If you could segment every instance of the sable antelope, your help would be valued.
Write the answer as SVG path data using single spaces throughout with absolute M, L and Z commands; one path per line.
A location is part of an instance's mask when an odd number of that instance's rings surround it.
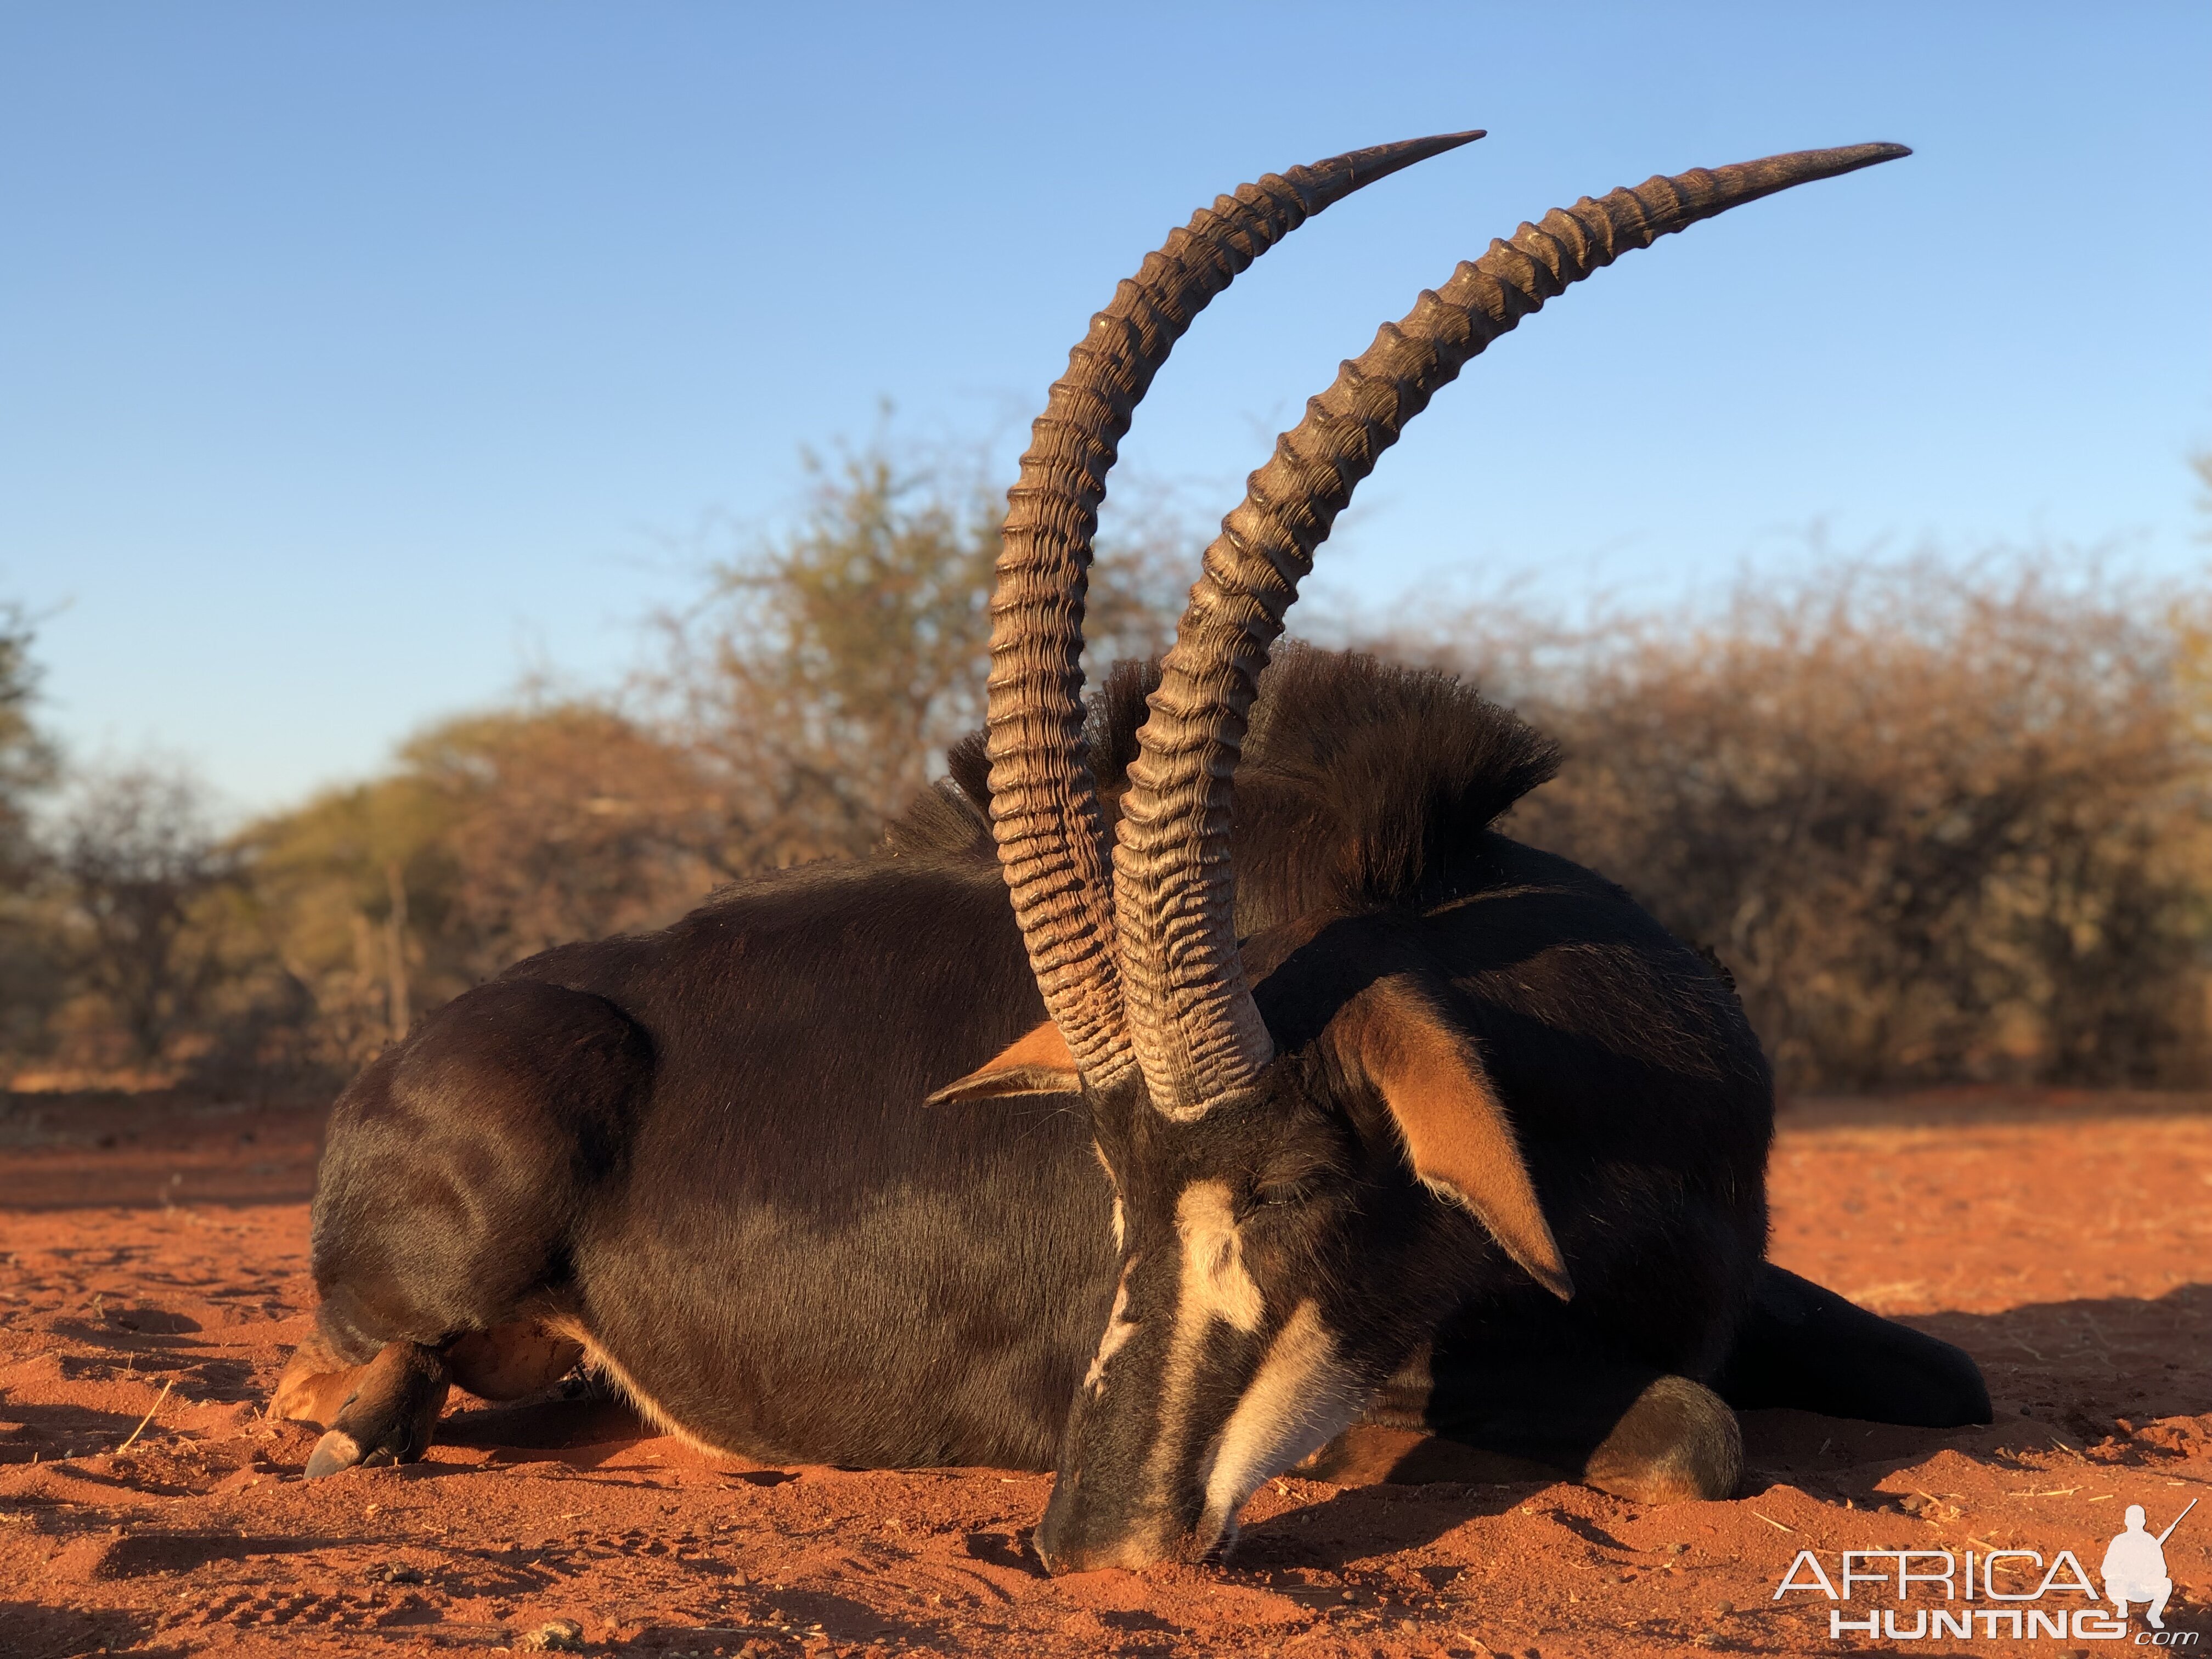
M 1401 425 L 1492 338 L 1617 254 L 1757 197 L 1905 155 L 1890 144 L 1805 153 L 1664 179 L 1553 213 L 1461 268 L 1310 404 L 1211 547 L 1173 649 L 1155 671 L 1122 668 L 1086 709 L 1079 671 L 1085 574 L 1107 469 L 1149 380 L 1197 311 L 1273 241 L 1352 189 L 1480 135 L 1458 134 L 1339 156 L 1219 198 L 1146 260 L 1072 353 L 1013 486 L 995 600 L 988 723 L 870 859 L 740 883 L 661 933 L 555 949 L 453 1001 L 370 1066 L 337 1103 L 314 1205 L 318 1326 L 287 1369 L 272 1409 L 328 1426 L 308 1474 L 422 1455 L 451 1382 L 492 1399 L 534 1391 L 585 1355 L 655 1420 L 717 1449 L 853 1465 L 1059 1468 L 1036 1544 L 1053 1570 L 1200 1556 L 1224 1541 L 1249 1492 L 1361 1421 L 1412 1424 L 1643 1496 L 1726 1495 L 1741 1460 L 1731 1407 L 1780 1404 L 1913 1424 L 1987 1420 L 1987 1398 L 1971 1359 L 1762 1263 L 1771 1085 L 1757 1042 L 1723 980 L 1605 880 L 1489 827 L 1557 763 L 1545 738 L 1448 678 L 1310 651 L 1262 670 L 1315 547 Z

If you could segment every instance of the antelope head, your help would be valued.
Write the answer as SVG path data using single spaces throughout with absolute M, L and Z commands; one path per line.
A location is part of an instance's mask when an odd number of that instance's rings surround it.
M 1139 398 L 1194 313 L 1287 229 L 1369 180 L 1480 135 L 1460 134 L 1356 153 L 1246 186 L 1178 231 L 1094 319 L 1038 422 L 1012 498 L 997 574 L 988 714 L 994 834 L 1049 1021 L 939 1097 L 1079 1090 L 1115 1190 L 1120 1275 L 1109 1322 L 1075 1401 L 1037 1548 L 1053 1571 L 1200 1558 L 1225 1542 L 1255 1487 L 1332 1438 L 1480 1274 L 1506 1274 L 1571 1298 L 1573 1229 L 1548 1207 L 1448 980 L 1411 917 L 1387 911 L 1306 917 L 1240 941 L 1230 848 L 1233 779 L 1258 678 L 1316 550 L 1382 450 L 1468 361 L 1549 298 L 1626 251 L 1756 198 L 1907 154 L 1886 143 L 1806 152 L 1650 181 L 1550 214 L 1460 267 L 1310 402 L 1213 541 L 1162 671 L 1111 837 L 1082 744 L 1082 623 L 1085 576 L 1104 479 Z

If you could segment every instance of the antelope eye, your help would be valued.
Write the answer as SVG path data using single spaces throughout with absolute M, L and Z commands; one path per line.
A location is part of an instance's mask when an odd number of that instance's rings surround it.
M 1254 1188 L 1250 1201 L 1255 1209 L 1279 1209 L 1293 1207 L 1310 1202 L 1321 1192 L 1321 1183 L 1312 1176 L 1262 1183 Z

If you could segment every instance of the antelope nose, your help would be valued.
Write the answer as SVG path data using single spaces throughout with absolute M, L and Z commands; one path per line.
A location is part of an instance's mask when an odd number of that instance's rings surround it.
M 1133 1571 L 1150 1565 L 1164 1558 L 1159 1551 L 1147 1547 L 1140 1540 L 1127 1539 L 1100 1544 L 1054 1549 L 1039 1541 L 1039 1558 L 1049 1575 L 1057 1576 L 1110 1569 Z
M 1032 1537 L 1039 1559 L 1048 1573 L 1056 1575 L 1089 1571 L 1105 1563 L 1099 1559 L 1103 1553 L 1076 1505 L 1056 1490 Z
M 1075 1503 L 1062 1503 L 1056 1496 L 1035 1530 L 1032 1541 L 1047 1571 L 1054 1576 L 1114 1568 L 1134 1571 L 1164 1559 L 1168 1553 L 1160 1545 L 1157 1528 L 1123 1517 L 1111 1517 L 1089 1513 Z

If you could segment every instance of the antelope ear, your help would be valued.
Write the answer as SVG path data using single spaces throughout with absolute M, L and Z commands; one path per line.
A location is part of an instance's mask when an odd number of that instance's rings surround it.
M 1056 1025 L 1048 1019 L 1018 1040 L 981 1067 L 927 1096 L 924 1104 L 935 1105 L 963 1101 L 1039 1093 L 1071 1093 L 1079 1091 L 1079 1078 L 1070 1049 Z
M 1563 1302 L 1575 1295 L 1573 1284 L 1537 1196 L 1512 1125 L 1469 1039 L 1455 1026 L 1428 990 L 1409 975 L 1382 980 L 1359 994 L 1336 1018 L 1348 1055 L 1382 1095 L 1418 1177 L 1433 1191 L 1469 1209 L 1512 1259 Z

